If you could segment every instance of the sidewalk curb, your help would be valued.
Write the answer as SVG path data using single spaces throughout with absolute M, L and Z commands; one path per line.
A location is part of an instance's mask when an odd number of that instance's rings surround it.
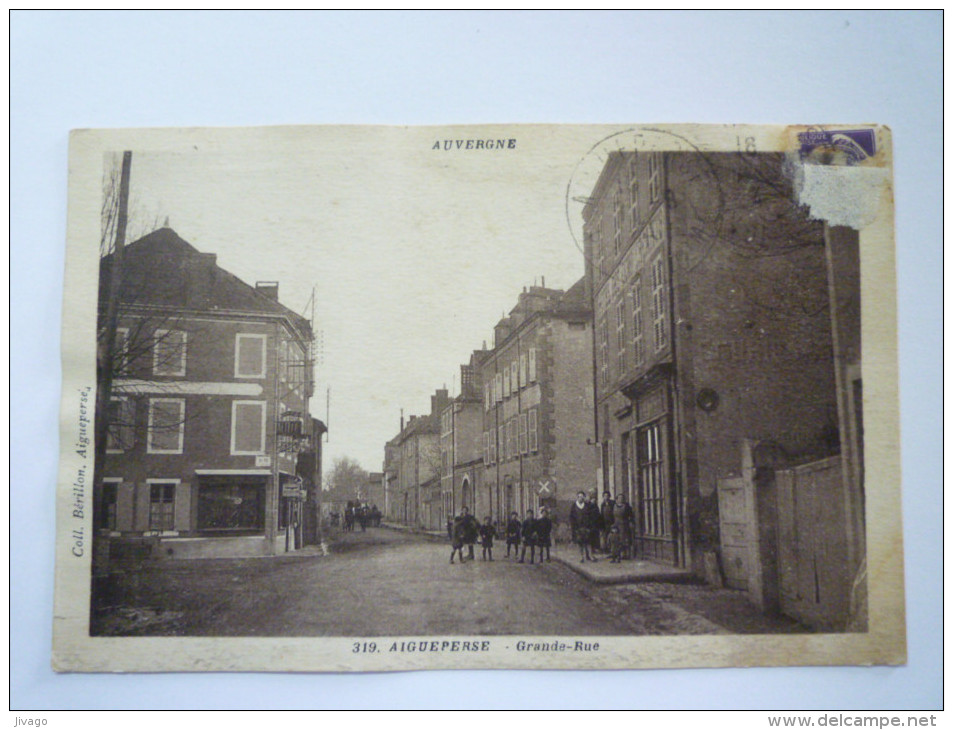
M 625 574 L 604 576 L 600 575 L 594 575 L 585 569 L 582 564 L 575 563 L 572 559 L 554 555 L 553 560 L 565 566 L 582 577 L 593 583 L 604 585 L 613 585 L 643 583 L 674 583 L 678 584 L 697 583 L 699 579 L 691 573 L 686 571 L 662 571 L 655 573 L 643 575 Z

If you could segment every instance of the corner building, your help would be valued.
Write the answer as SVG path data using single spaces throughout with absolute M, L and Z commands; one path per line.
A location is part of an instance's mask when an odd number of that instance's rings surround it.
M 598 477 L 602 490 L 626 494 L 636 513 L 637 555 L 704 574 L 706 555 L 719 558 L 726 577 L 744 582 L 752 533 L 718 505 L 746 468 L 745 449 L 754 444 L 771 444 L 789 463 L 821 458 L 837 452 L 837 418 L 823 227 L 795 204 L 781 155 L 665 152 L 615 152 L 610 155 L 583 211 L 587 282 L 594 312 L 595 424 L 600 452 Z
M 174 558 L 266 556 L 291 551 L 316 538 L 316 493 L 320 480 L 320 436 L 327 428 L 308 413 L 313 384 L 312 330 L 309 321 L 279 303 L 275 281 L 250 286 L 216 264 L 216 255 L 199 252 L 169 228 L 163 228 L 125 247 L 119 291 L 119 312 L 103 474 L 96 477 L 95 525 L 115 557 L 132 554 Z M 103 259 L 100 283 L 101 309 L 110 288 L 111 254 Z
M 591 311 L 586 300 L 585 281 L 581 279 L 567 291 L 533 286 L 521 293 L 516 307 L 495 326 L 493 350 L 486 351 L 478 366 L 483 387 L 483 477 L 473 496 L 476 513 L 504 520 L 509 513 L 549 506 L 561 525 L 568 525 L 569 507 L 577 490 L 592 488 L 596 461 L 592 441 L 592 342 Z

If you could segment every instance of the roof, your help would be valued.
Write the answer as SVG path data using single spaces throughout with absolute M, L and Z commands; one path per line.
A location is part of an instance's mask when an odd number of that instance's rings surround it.
M 556 311 L 560 313 L 568 311 L 572 311 L 589 310 L 589 305 L 586 295 L 586 286 L 585 277 L 582 277 L 562 296 L 557 305 Z
M 148 306 L 179 307 L 191 310 L 240 312 L 250 314 L 277 315 L 285 317 L 309 339 L 311 334 L 308 320 L 216 264 L 216 254 L 202 253 L 170 228 L 163 227 L 124 247 L 122 263 L 122 282 L 118 298 L 123 304 Z M 100 301 L 104 300 L 108 294 L 112 268 L 113 253 L 100 260 Z
M 404 440 L 410 436 L 417 434 L 433 434 L 438 432 L 438 420 L 439 416 L 436 413 L 423 416 L 418 416 L 407 422 L 406 426 L 398 438 Z

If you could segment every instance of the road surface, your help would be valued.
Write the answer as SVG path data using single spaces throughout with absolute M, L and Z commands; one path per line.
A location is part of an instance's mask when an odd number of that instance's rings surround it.
M 146 564 L 140 572 L 128 575 L 124 605 L 102 616 L 95 633 L 137 635 L 247 636 L 296 636 L 559 635 L 647 635 L 794 631 L 803 630 L 791 621 L 764 619 L 738 593 L 699 586 L 595 586 L 557 562 L 533 565 L 503 558 L 505 546 L 494 548 L 494 562 L 482 562 L 478 545 L 474 562 L 449 564 L 450 544 L 387 529 L 370 529 L 341 535 L 328 555 L 311 554 L 267 559 L 167 561 Z

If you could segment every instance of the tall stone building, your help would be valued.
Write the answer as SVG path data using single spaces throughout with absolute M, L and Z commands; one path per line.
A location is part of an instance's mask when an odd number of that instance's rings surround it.
M 550 506 L 559 521 L 567 523 L 569 507 L 577 490 L 593 487 L 597 456 L 592 445 L 592 339 L 591 310 L 586 296 L 585 281 L 581 279 L 567 291 L 536 286 L 523 290 L 514 309 L 495 326 L 494 347 L 483 355 L 478 369 L 483 386 L 482 483 L 474 486 L 473 506 L 481 518 L 489 514 L 502 521 L 511 512 Z
M 583 211 L 587 285 L 595 317 L 595 426 L 601 456 L 598 477 L 604 490 L 627 495 L 635 510 L 638 555 L 705 574 L 706 555 L 718 557 L 729 583 L 746 587 L 758 535 L 749 524 L 754 507 L 733 491 L 741 479 L 751 481 L 759 465 L 751 453 L 768 445 L 789 464 L 838 453 L 837 414 L 823 228 L 795 204 L 781 155 L 667 152 L 617 152 L 611 153 Z
M 484 468 L 482 446 L 483 425 L 482 390 L 479 365 L 489 354 L 484 350 L 473 351 L 469 364 L 460 365 L 461 375 L 461 393 L 450 401 L 441 418 L 441 469 L 442 521 L 457 514 L 464 505 L 472 511 L 476 509 L 475 497 L 482 482 Z M 487 516 L 482 512 L 476 515 L 481 521 Z

